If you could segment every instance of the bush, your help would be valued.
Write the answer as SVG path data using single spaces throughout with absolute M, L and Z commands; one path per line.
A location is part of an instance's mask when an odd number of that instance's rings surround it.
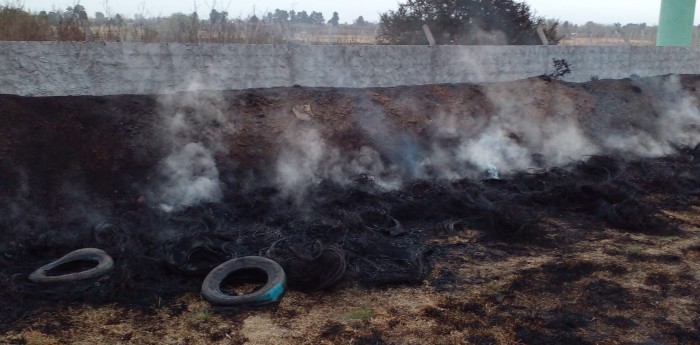
M 32 14 L 17 6 L 6 5 L 0 8 L 0 40 L 5 41 L 81 41 L 85 40 L 85 33 L 79 22 L 78 15 L 61 15 L 53 12 L 49 13 L 43 12 L 39 14 Z
M 537 25 L 542 25 L 550 44 L 557 44 L 561 38 L 557 34 L 558 21 L 547 21 L 534 15 L 527 4 L 510 0 L 409 0 L 404 4 L 400 4 L 398 10 L 380 14 L 380 32 L 376 40 L 381 44 L 426 44 L 426 39 L 421 28 L 423 24 L 428 24 L 438 44 L 461 44 L 465 45 L 486 44 L 533 45 L 541 43 L 536 31 Z
M 47 41 L 54 39 L 54 32 L 50 24 L 47 16 L 33 15 L 19 8 L 7 6 L 0 9 L 0 40 L 11 41 Z
M 554 72 L 547 75 L 549 77 L 553 79 L 561 80 L 565 76 L 572 72 L 570 67 L 568 63 L 565 59 L 559 59 L 553 58 L 552 60 L 554 68 Z

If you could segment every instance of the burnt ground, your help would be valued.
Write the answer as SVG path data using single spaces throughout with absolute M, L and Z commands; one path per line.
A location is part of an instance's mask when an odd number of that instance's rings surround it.
M 541 79 L 485 85 L 444 85 L 367 89 L 317 89 L 304 87 L 149 96 L 61 97 L 28 98 L 0 94 L 0 344 L 59 344 L 64 343 L 205 344 L 427 344 L 700 344 L 700 198 L 700 123 L 696 123 L 699 76 L 663 77 L 643 79 L 603 80 L 577 84 Z M 280 262 L 288 273 L 290 289 L 278 305 L 255 309 L 235 310 L 211 306 L 197 295 L 203 277 L 215 264 L 242 255 L 264 255 Z M 57 286 L 40 286 L 27 281 L 28 274 L 43 264 L 80 247 L 99 247 L 112 254 L 116 265 L 113 274 L 96 281 Z M 472 147 L 482 147 L 499 172 L 485 169 Z

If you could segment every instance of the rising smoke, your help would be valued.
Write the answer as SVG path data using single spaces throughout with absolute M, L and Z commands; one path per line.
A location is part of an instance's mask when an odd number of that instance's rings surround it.
M 379 153 L 371 147 L 363 146 L 358 150 L 349 152 L 343 152 L 338 148 L 331 145 L 321 137 L 318 129 L 311 124 L 306 123 L 302 125 L 291 125 L 286 128 L 281 144 L 282 148 L 275 164 L 275 174 L 274 181 L 282 196 L 291 198 L 298 204 L 302 204 L 308 194 L 310 188 L 325 180 L 344 186 L 351 184 L 359 175 L 367 175 L 376 178 L 377 184 L 385 188 L 395 188 L 399 186 L 396 180 L 398 170 L 397 166 L 388 166 L 383 162 Z
M 328 180 L 341 184 L 351 183 L 358 173 L 371 175 L 386 189 L 400 188 L 402 182 L 417 179 L 500 178 L 517 171 L 548 166 L 563 166 L 593 155 L 613 155 L 621 158 L 652 157 L 671 153 L 676 145 L 695 145 L 699 140 L 700 116 L 695 95 L 682 90 L 678 77 L 670 77 L 660 85 L 645 85 L 652 92 L 661 94 L 656 118 L 625 126 L 611 126 L 598 133 L 596 125 L 582 123 L 575 94 L 567 94 L 540 82 L 530 81 L 543 94 L 551 94 L 543 99 L 537 99 L 524 92 L 522 84 L 515 87 L 500 84 L 484 85 L 483 91 L 496 114 L 459 115 L 450 113 L 425 114 L 430 118 L 427 138 L 421 139 L 410 131 L 398 130 L 387 115 L 382 114 L 358 115 L 356 122 L 373 141 L 372 147 L 363 147 L 358 151 L 342 152 L 322 138 L 311 122 L 288 131 L 277 164 L 276 183 L 285 195 L 292 196 L 298 201 L 303 200 L 307 189 L 323 180 Z M 594 108 L 589 116 L 595 116 Z
M 700 114 L 694 94 L 683 91 L 678 77 L 672 77 L 657 85 L 645 85 L 650 91 L 664 96 L 658 103 L 658 117 L 644 124 L 626 126 L 611 126 L 602 133 L 591 129 L 598 127 L 582 123 L 575 94 L 567 94 L 542 82 L 530 81 L 530 85 L 487 84 L 480 88 L 490 104 L 494 114 L 458 114 L 441 111 L 424 115 L 431 119 L 421 137 L 416 133 L 398 128 L 387 114 L 374 110 L 367 114 L 356 114 L 355 121 L 372 143 L 353 150 L 341 149 L 324 138 L 314 118 L 299 120 L 289 114 L 289 124 L 283 130 L 271 180 L 282 196 L 302 205 L 312 189 L 324 180 L 343 186 L 353 183 L 359 176 L 370 176 L 377 185 L 388 190 L 401 188 L 403 182 L 419 179 L 501 178 L 515 171 L 546 166 L 562 166 L 592 155 L 606 154 L 624 157 L 649 157 L 670 153 L 675 145 L 691 145 L 698 141 Z M 227 105 L 220 93 L 195 91 L 203 88 L 201 84 L 192 83 L 191 92 L 167 94 L 159 98 L 163 123 L 162 140 L 169 148 L 169 154 L 159 163 L 159 175 L 149 192 L 149 200 L 167 211 L 205 201 L 219 202 L 224 192 L 216 157 L 227 154 L 226 138 L 234 134 L 234 115 L 226 113 Z M 522 90 L 531 86 L 535 94 L 549 95 L 537 99 Z
M 167 93 L 159 97 L 160 112 L 163 123 L 160 139 L 170 153 L 159 163 L 158 177 L 150 187 L 148 194 L 150 202 L 169 212 L 178 208 L 203 202 L 219 202 L 222 197 L 223 184 L 221 183 L 215 155 L 226 153 L 225 138 L 234 132 L 233 120 L 225 113 L 226 105 L 221 92 L 201 91 L 207 88 L 201 82 L 201 77 L 193 76 L 187 92 Z

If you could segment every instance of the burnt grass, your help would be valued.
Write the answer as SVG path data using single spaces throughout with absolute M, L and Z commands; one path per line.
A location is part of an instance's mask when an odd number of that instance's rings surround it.
M 203 202 L 166 212 L 142 198 L 169 147 L 160 138 L 163 108 L 155 96 L 53 97 L 32 98 L 0 95 L 0 331 L 21 330 L 45 313 L 79 305 L 116 305 L 150 314 L 156 295 L 175 317 L 187 309 L 177 298 L 188 293 L 197 294 L 206 273 L 221 262 L 237 256 L 262 255 L 281 263 L 287 273 L 290 290 L 331 295 L 354 286 L 372 291 L 406 286 L 427 287 L 437 295 L 437 305 L 424 307 L 416 317 L 435 322 L 427 332 L 436 339 L 445 339 L 455 332 L 465 332 L 464 342 L 475 344 L 504 343 L 505 339 L 526 344 L 668 343 L 691 344 L 700 342 L 698 275 L 698 223 L 677 214 L 697 215 L 700 191 L 700 146 L 679 146 L 661 157 L 641 158 L 612 153 L 585 157 L 560 166 L 542 166 L 508 173 L 497 179 L 484 176 L 448 180 L 434 177 L 404 179 L 394 190 L 379 186 L 378 177 L 362 173 L 345 185 L 324 179 L 304 191 L 302 204 L 283 195 L 270 172 L 280 149 L 279 128 L 298 121 L 289 109 L 294 105 L 312 103 L 320 136 L 345 151 L 374 146 L 389 163 L 393 156 L 382 148 L 406 145 L 402 138 L 381 146 L 367 129 L 357 125 L 363 114 L 386 113 L 395 133 L 411 133 L 421 146 L 429 144 L 424 113 L 453 112 L 461 116 L 492 113 L 494 108 L 477 85 L 447 85 L 404 88 L 350 90 L 296 88 L 223 92 L 221 100 L 224 115 L 235 118 L 236 133 L 223 135 L 225 150 L 215 155 L 224 191 L 220 202 Z M 570 94 L 585 93 L 596 104 L 578 103 L 580 120 L 590 132 L 612 123 L 610 108 L 631 127 L 657 115 L 658 107 L 649 101 L 650 80 L 597 81 L 578 85 L 531 79 L 540 91 L 552 88 Z M 35 268 L 82 246 L 100 248 L 111 254 L 116 264 L 112 274 L 93 281 L 45 286 L 30 283 L 26 278 Z M 403 320 L 382 330 L 369 325 L 360 333 L 344 322 L 329 321 L 319 326 L 317 338 L 339 344 L 352 336 L 358 344 L 402 343 L 390 334 Z M 53 334 L 72 327 L 68 318 L 44 325 L 43 333 Z M 668 252 L 650 250 L 649 243 L 690 243 Z M 696 302 L 677 316 L 672 305 L 679 300 Z M 687 92 L 694 92 L 696 77 L 686 76 L 681 83 Z M 300 311 L 277 309 L 278 318 L 294 319 Z M 465 297 L 458 292 L 476 286 L 487 292 Z M 231 317 L 252 311 L 215 310 Z M 225 340 L 223 334 L 210 334 L 212 342 Z M 510 265 L 511 260 L 522 260 L 529 265 Z M 626 283 L 635 278 L 641 288 Z M 484 271 L 469 271 L 470 264 Z

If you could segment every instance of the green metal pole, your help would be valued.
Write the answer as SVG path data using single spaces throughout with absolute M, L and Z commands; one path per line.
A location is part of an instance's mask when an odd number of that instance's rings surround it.
M 657 46 L 691 46 L 693 37 L 693 26 L 696 0 L 662 0 L 660 12 L 659 26 L 657 36 Z

